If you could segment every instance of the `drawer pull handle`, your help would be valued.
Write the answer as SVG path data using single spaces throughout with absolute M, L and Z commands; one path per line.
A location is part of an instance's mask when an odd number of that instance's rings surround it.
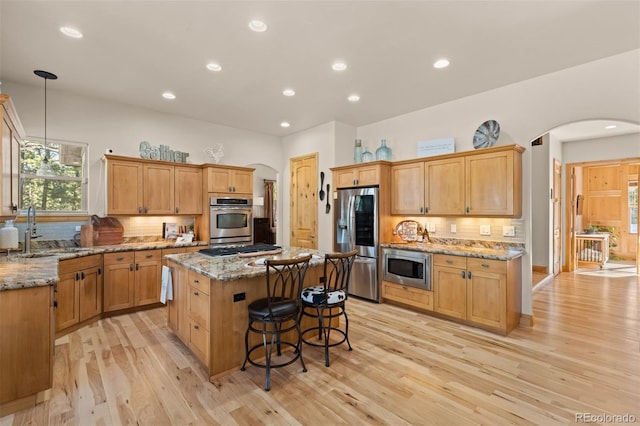
M 134 265 L 132 264 L 130 264 L 129 269 L 131 271 L 133 271 Z
M 144 257 L 149 258 L 153 257 L 153 255 L 152 254 L 148 254 Z
M 461 276 L 464 280 L 465 276 L 465 271 L 461 271 Z
M 484 268 L 489 268 L 490 266 L 489 264 L 483 263 L 481 266 Z
M 193 283 L 199 283 L 199 280 L 197 279 L 192 280 L 195 282 Z
M 446 262 L 446 263 L 451 264 L 453 264 L 453 261 L 451 259 L 447 259 Z
M 193 294 L 196 296 L 199 296 L 199 292 L 195 291 Z
M 472 278 L 472 274 L 471 271 L 468 271 L 467 274 L 467 278 L 470 279 Z
M 195 326 L 194 324 L 194 329 L 198 330 L 199 328 L 200 327 L 196 324 Z
M 125 259 L 124 257 L 117 257 L 116 259 L 117 261 L 121 261 Z

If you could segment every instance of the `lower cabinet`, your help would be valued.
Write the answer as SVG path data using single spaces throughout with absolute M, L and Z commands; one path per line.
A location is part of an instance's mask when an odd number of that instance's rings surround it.
M 104 256 L 104 311 L 109 312 L 117 310 L 156 303 L 160 302 L 162 255 L 162 250 L 147 250 L 123 252 L 107 253 Z
M 433 257 L 433 273 L 434 303 L 433 310 L 440 314 L 465 321 L 471 324 L 506 334 L 519 324 L 521 309 L 521 258 L 505 261 L 436 254 Z
M 0 417 L 34 405 L 40 400 L 39 393 L 52 387 L 53 363 L 53 346 L 54 286 L 44 286 L 4 291 L 0 291 L 0 323 L 2 327 L 0 342 Z
M 382 296 L 385 300 L 389 300 L 425 310 L 433 311 L 433 292 L 405 285 L 383 281 L 382 282 Z
M 59 331 L 94 317 L 102 313 L 103 297 L 102 255 L 94 255 L 73 259 L 60 261 L 58 266 L 59 274 L 59 279 L 56 296 L 57 306 L 55 319 L 56 331 Z
M 165 258 L 166 255 L 193 252 L 201 250 L 206 247 L 201 246 L 162 249 L 162 265 L 171 267 L 172 280 L 173 284 L 173 300 L 167 300 L 168 314 L 168 325 L 172 331 L 178 335 L 182 341 L 188 341 L 190 329 L 186 290 L 183 285 L 178 285 L 179 282 L 184 283 L 188 282 L 188 276 L 187 271 L 184 267 L 178 269 L 173 266 L 170 266 Z

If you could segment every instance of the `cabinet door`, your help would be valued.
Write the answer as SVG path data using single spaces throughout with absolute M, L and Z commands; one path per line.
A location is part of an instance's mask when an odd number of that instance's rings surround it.
M 234 170 L 233 173 L 232 185 L 234 193 L 253 194 L 253 171 L 238 170 Z
M 135 303 L 134 296 L 135 284 L 135 276 L 134 253 L 130 252 L 128 253 L 110 253 L 104 255 L 104 311 L 108 312 L 133 307 Z
M 375 185 L 380 183 L 380 168 L 376 164 L 371 166 L 359 166 L 356 170 L 356 184 L 359 186 L 366 186 Z
M 78 301 L 80 274 L 79 272 L 60 273 L 57 286 L 56 301 L 57 299 L 56 319 L 55 323 L 56 331 L 59 331 L 73 325 L 79 323 L 80 319 Z
M 175 264 L 172 264 L 173 300 L 168 302 L 169 310 L 169 326 L 185 344 L 189 343 L 190 324 L 188 308 L 188 292 L 190 287 L 188 279 L 188 269 Z
M 143 206 L 143 213 L 148 214 L 174 214 L 174 208 L 175 202 L 174 193 L 175 189 L 174 166 L 165 164 L 144 164 L 143 169 L 143 197 L 144 201 Z
M 135 252 L 135 290 L 134 292 L 135 306 L 139 306 L 160 302 L 161 278 L 161 250 L 147 250 Z
M 143 168 L 141 163 L 132 161 L 128 161 L 108 160 L 107 193 L 107 212 L 112 215 L 123 214 L 138 214 L 143 213 Z
M 467 283 L 465 270 L 440 266 L 434 266 L 433 271 L 434 301 L 434 311 L 442 314 L 461 319 L 466 319 L 466 289 Z
M 18 205 L 18 186 L 19 160 L 20 142 L 23 136 L 19 133 L 18 128 L 22 130 L 22 126 L 10 100 L 6 95 L 0 95 L 0 102 L 2 105 L 0 108 L 0 123 L 2 142 L 0 154 L 0 216 L 16 216 Z
M 341 170 L 333 172 L 333 180 L 335 188 L 341 188 L 352 187 L 356 185 L 356 178 L 354 170 L 351 169 L 347 170 Z
M 470 279 L 467 284 L 467 319 L 476 323 L 498 329 L 506 330 L 506 287 L 507 283 L 506 268 L 506 262 L 477 259 L 468 259 L 468 272 L 470 275 Z
M 199 168 L 175 166 L 175 214 L 199 215 L 202 214 L 202 204 L 203 200 L 202 193 L 203 186 L 202 175 L 202 169 Z
M 404 164 L 391 167 L 391 214 L 424 214 L 424 209 L 425 205 L 424 198 L 424 162 Z
M 231 170 L 224 168 L 209 167 L 207 170 L 208 178 L 208 192 L 223 193 L 228 193 L 232 191 Z
M 514 204 L 514 190 L 521 192 L 521 188 L 514 188 L 514 151 L 503 151 L 484 154 L 471 155 L 466 157 L 466 213 L 472 215 L 510 216 L 519 215 L 521 202 Z
M 80 322 L 98 315 L 102 313 L 103 280 L 102 267 L 94 267 L 80 272 L 79 293 L 79 310 Z
M 428 161 L 425 164 L 425 213 L 432 215 L 463 215 L 465 211 L 465 162 L 464 158 L 453 158 L 444 160 Z

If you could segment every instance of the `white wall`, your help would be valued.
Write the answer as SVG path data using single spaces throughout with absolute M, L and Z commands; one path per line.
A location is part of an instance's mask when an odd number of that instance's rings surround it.
M 533 231 L 531 237 L 532 247 L 531 251 L 532 255 L 532 265 L 549 267 L 549 244 L 550 242 L 549 231 L 550 226 L 549 221 L 549 190 L 551 183 L 549 176 L 549 138 L 546 134 L 543 138 L 543 144 L 536 146 L 526 145 L 531 151 L 531 162 L 532 178 L 531 182 L 532 210 L 532 215 L 531 226 Z
M 640 51 L 639 49 L 521 82 L 368 125 L 358 128 L 358 137 L 364 140 L 374 141 L 386 137 L 393 152 L 393 161 L 415 158 L 417 141 L 453 136 L 456 141 L 456 151 L 473 150 L 472 139 L 477 127 L 487 119 L 497 120 L 502 127 L 498 145 L 517 143 L 528 148 L 523 155 L 523 217 L 527 234 L 525 244 L 527 252 L 523 259 L 522 287 L 523 291 L 523 313 L 532 314 L 531 268 L 532 264 L 532 194 L 532 155 L 528 142 L 560 125 L 587 119 L 616 119 L 633 122 L 640 121 Z M 564 162 L 570 162 L 565 155 Z
M 640 133 L 615 136 L 605 138 L 591 139 L 567 142 L 562 143 L 562 156 L 565 163 L 573 163 L 606 160 L 613 160 L 637 157 L 640 157 Z
M 146 140 L 154 146 L 167 145 L 172 149 L 190 153 L 189 162 L 196 164 L 213 162 L 203 151 L 217 142 L 224 146 L 224 157 L 220 163 L 241 166 L 256 163 L 262 163 L 278 171 L 282 170 L 284 162 L 280 138 L 214 124 L 156 112 L 149 110 L 80 96 L 65 92 L 56 91 L 54 83 L 47 86 L 47 138 L 89 143 L 90 185 L 89 213 L 103 216 L 105 212 L 104 192 L 105 172 L 101 158 L 107 148 L 112 148 L 116 155 L 139 157 L 139 143 Z M 44 137 L 44 94 L 43 87 L 29 86 L 3 81 L 3 92 L 11 96 L 27 136 Z

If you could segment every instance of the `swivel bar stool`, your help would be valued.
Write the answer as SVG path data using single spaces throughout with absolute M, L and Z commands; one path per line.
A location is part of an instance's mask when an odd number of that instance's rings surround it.
M 329 347 L 340 345 L 346 341 L 348 346 L 348 351 L 352 350 L 348 337 L 348 318 L 345 308 L 345 304 L 348 297 L 348 289 L 353 264 L 358 250 L 345 253 L 325 254 L 324 273 L 320 279 L 321 285 L 304 288 L 302 292 L 302 308 L 301 317 L 306 316 L 317 318 L 317 326 L 306 329 L 302 332 L 302 339 L 305 343 L 315 346 L 324 347 L 325 366 L 330 367 L 329 352 Z M 339 321 L 340 316 L 344 316 L 344 330 L 334 321 Z M 332 331 L 339 334 L 339 339 L 332 341 L 330 340 Z M 317 341 L 313 342 L 312 337 L 304 337 L 313 333 L 318 335 Z
M 249 322 L 245 335 L 245 345 L 246 355 L 241 370 L 244 371 L 247 362 L 257 367 L 266 368 L 265 391 L 270 391 L 270 381 L 271 369 L 286 366 L 300 359 L 303 369 L 303 373 L 307 371 L 302 355 L 302 344 L 300 324 L 301 302 L 301 291 L 311 255 L 296 258 L 266 261 L 266 297 L 255 301 L 249 304 L 248 309 Z M 293 356 L 274 364 L 272 360 L 274 349 L 279 358 L 282 354 L 282 346 L 293 348 Z M 249 347 L 249 333 L 257 333 L 262 335 L 262 343 Z M 282 334 L 295 330 L 295 341 L 282 340 Z M 264 362 L 259 362 L 258 356 L 251 356 L 261 347 L 264 352 Z

